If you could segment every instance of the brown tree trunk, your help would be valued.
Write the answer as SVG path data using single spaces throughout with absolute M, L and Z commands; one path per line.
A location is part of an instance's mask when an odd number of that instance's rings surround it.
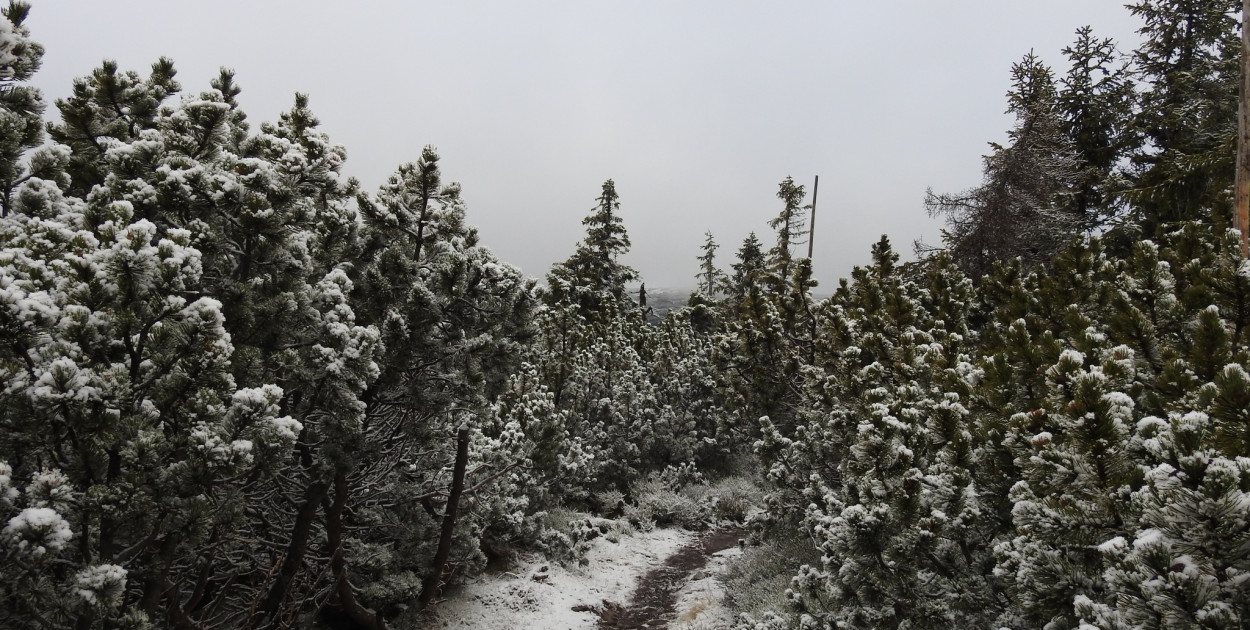
M 1250 258 L 1250 243 L 1247 239 L 1250 232 L 1250 108 L 1247 104 L 1247 98 L 1250 98 L 1250 0 L 1243 0 L 1241 70 L 1241 80 L 1239 92 L 1239 124 L 1235 190 L 1236 224 L 1240 232 L 1240 242 L 1243 259 Z
M 319 479 L 308 486 L 294 524 L 286 553 L 278 573 L 265 599 L 261 604 L 258 611 L 259 619 L 276 620 L 291 584 L 296 576 L 302 563 L 316 515 L 317 508 L 328 492 L 328 483 Z
M 327 540 L 331 555 L 331 568 L 335 582 L 335 592 L 342 610 L 355 625 L 363 630 L 386 630 L 386 625 L 380 616 L 361 606 L 354 597 L 354 590 L 348 578 L 342 542 L 343 536 L 343 516 L 348 496 L 348 486 L 345 473 L 340 472 L 335 475 L 334 484 L 335 492 L 333 502 L 327 514 L 326 530 Z
M 445 511 L 440 539 L 431 573 L 425 580 L 418 600 L 421 608 L 426 608 L 442 585 L 442 579 L 451 548 L 458 505 L 463 489 L 468 460 L 469 432 L 468 427 L 461 427 L 458 432 L 457 443 L 457 453 L 453 473 L 452 485 Z

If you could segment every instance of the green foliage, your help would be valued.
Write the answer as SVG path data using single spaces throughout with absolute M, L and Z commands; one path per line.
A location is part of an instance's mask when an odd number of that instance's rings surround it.
M 603 183 L 598 205 L 583 221 L 587 228 L 586 237 L 567 260 L 554 266 L 548 274 L 548 304 L 553 305 L 562 302 L 577 304 L 580 316 L 590 318 L 600 314 L 608 318 L 618 312 L 629 310 L 632 304 L 625 290 L 625 284 L 636 279 L 638 273 L 618 260 L 630 249 L 630 241 L 619 212 L 620 202 L 613 181 L 609 179 Z
M 217 627 L 290 626 L 328 602 L 377 625 L 377 612 L 413 599 L 430 570 L 456 427 L 472 428 L 471 468 L 452 555 L 457 567 L 481 566 L 481 541 L 535 537 L 533 511 L 552 479 L 529 471 L 536 461 L 575 460 L 561 444 L 537 446 L 562 418 L 543 406 L 543 388 L 512 378 L 534 334 L 535 284 L 485 250 L 465 220 L 458 185 L 442 186 L 434 150 L 400 169 L 375 198 L 357 193 L 355 182 L 339 173 L 347 153 L 323 134 L 304 94 L 275 122 L 249 132 L 231 73 L 224 69 L 207 91 L 170 105 L 165 99 L 179 90 L 170 61 L 160 60 L 147 79 L 107 62 L 58 104 L 62 123 L 49 127 L 54 144 L 33 154 L 11 184 L 0 222 L 1 327 L 14 342 L 0 351 L 6 388 L 0 400 L 0 458 L 5 468 L 3 521 L 16 524 L 4 540 L 6 623 L 43 616 L 53 627 L 143 624 Z M 18 61 L 33 71 L 39 47 L 24 40 L 20 8 L 11 9 Z M 41 547 L 48 562 L 18 550 Z M 496 406 L 508 391 L 515 402 Z
M 1115 44 L 1111 39 L 1099 39 L 1094 36 L 1091 28 L 1087 26 L 1077 30 L 1076 42 L 1062 51 L 1070 63 L 1067 74 L 1061 78 L 1057 103 L 1066 123 L 1066 130 L 1074 145 L 1079 161 L 1077 188 L 1072 198 L 1070 213 L 1077 217 L 1086 232 L 1098 229 L 1116 218 L 1120 210 L 1114 197 L 1124 185 L 1115 170 L 1135 141 L 1128 128 L 1134 101 L 1134 86 L 1129 65 L 1122 60 Z
M 1083 166 L 1065 120 L 1052 71 L 1031 52 L 1012 67 L 1012 88 L 1008 93 L 1008 113 L 1015 116 L 1016 124 L 1008 133 L 1010 144 L 1003 146 L 991 142 L 992 153 L 984 158 L 982 185 L 960 194 L 928 194 L 925 204 L 930 215 L 944 217 L 948 223 L 942 234 L 943 243 L 960 265 L 974 279 L 990 273 L 994 263 L 1020 257 L 1027 266 L 1041 265 L 1055 255 L 1089 220 L 1085 213 L 1074 214 L 1080 203 L 1074 205 Z
M 1202 220 L 1225 226 L 1229 224 L 1234 151 L 1241 42 L 1236 21 L 1242 6 L 1234 0 L 1141 0 L 1127 7 L 1142 20 L 1142 42 L 1133 59 L 1145 86 L 1132 124 L 1147 142 L 1133 154 L 1128 198 L 1134 205 L 1146 236 L 1154 236 L 1164 222 Z
M 698 285 L 697 291 L 706 298 L 714 298 L 728 288 L 728 277 L 715 265 L 715 253 L 719 246 L 715 241 L 710 230 L 706 235 L 706 240 L 702 247 L 702 253 L 698 258 L 700 271 L 696 278 Z
M 1142 241 L 1117 258 L 1095 237 L 1075 244 L 1050 262 L 1051 271 L 1023 274 L 1018 265 L 1000 265 L 975 287 L 945 254 L 901 267 L 884 241 L 873 248 L 874 265 L 857 269 L 817 311 L 814 360 L 798 368 L 804 378 L 783 425 L 764 417 L 756 450 L 777 487 L 758 523 L 781 533 L 796 527 L 814 540 L 822 561 L 799 568 L 789 587 L 787 609 L 752 616 L 742 627 L 1075 627 L 1084 622 L 1104 627 L 1239 627 L 1246 614 L 1240 550 L 1244 544 L 1245 432 L 1250 385 L 1245 368 L 1247 347 L 1235 317 L 1237 298 L 1215 307 L 1216 286 L 1239 296 L 1241 262 L 1234 238 L 1201 223 L 1170 225 L 1163 242 Z

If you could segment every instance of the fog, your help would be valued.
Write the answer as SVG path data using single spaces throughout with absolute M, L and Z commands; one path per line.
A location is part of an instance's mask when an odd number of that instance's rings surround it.
M 87 74 L 107 57 L 142 73 L 162 54 L 174 59 L 185 93 L 204 91 L 221 65 L 235 69 L 243 106 L 254 126 L 290 107 L 295 92 L 307 93 L 326 133 L 349 150 L 345 171 L 372 191 L 401 163 L 415 160 L 425 144 L 438 147 L 445 179 L 462 183 L 470 220 L 499 257 L 538 277 L 573 250 L 604 179 L 615 179 L 633 248 L 626 260 L 651 287 L 692 286 L 704 232 L 715 234 L 722 268 L 750 230 L 768 244 L 774 237 L 766 222 L 778 213 L 777 184 L 788 175 L 808 186 L 820 175 L 814 262 L 817 277 L 827 288 L 867 259 L 870 244 L 885 233 L 907 257 L 916 238 L 937 243 L 939 226 L 922 209 L 925 189 L 951 193 L 977 185 L 987 141 L 1002 141 L 1012 122 L 1004 113 L 1010 65 L 1032 49 L 1062 76 L 1067 64 L 1061 52 L 1083 24 L 1131 50 L 1138 22 L 1119 3 L 1100 0 L 950 0 L 763 2 L 325 2 L 157 1 L 109 3 L 36 0 L 27 25 L 48 51 L 35 81 L 50 103 L 69 94 L 73 78 Z

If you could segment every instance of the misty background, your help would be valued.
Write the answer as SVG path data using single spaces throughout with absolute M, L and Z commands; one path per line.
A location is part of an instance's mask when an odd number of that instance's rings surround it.
M 1082 24 L 1132 50 L 1139 24 L 1119 2 L 1102 0 L 918 0 L 761 3 L 720 1 L 362 2 L 127 1 L 35 0 L 27 26 L 47 50 L 35 81 L 49 103 L 48 119 L 60 116 L 53 104 L 106 56 L 143 75 L 161 54 L 173 58 L 184 93 L 205 91 L 220 66 L 233 67 L 253 127 L 292 107 L 294 92 L 306 92 L 326 134 L 349 150 L 345 171 L 372 192 L 400 163 L 417 160 L 424 145 L 437 146 L 446 180 L 461 182 L 470 221 L 495 253 L 537 278 L 572 252 L 604 179 L 614 178 L 633 247 L 626 260 L 650 287 L 693 287 L 700 244 L 709 229 L 721 245 L 717 262 L 726 269 L 743 238 L 753 230 L 767 246 L 774 237 L 765 223 L 780 211 L 776 185 L 789 174 L 811 191 L 812 176 L 820 175 L 814 266 L 823 292 L 868 258 L 869 245 L 884 232 L 906 256 L 915 238 L 938 243 L 940 223 L 924 215 L 924 191 L 955 192 L 978 184 L 987 141 L 1003 141 L 1012 120 L 1003 114 L 1011 64 L 1033 49 L 1061 77 L 1067 70 L 1062 52 Z

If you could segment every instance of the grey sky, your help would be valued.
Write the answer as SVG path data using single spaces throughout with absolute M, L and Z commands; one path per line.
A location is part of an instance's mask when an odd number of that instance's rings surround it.
M 604 179 L 615 179 L 633 249 L 627 260 L 651 286 L 692 286 L 702 234 L 710 229 L 721 244 L 720 264 L 727 268 L 742 239 L 753 229 L 766 244 L 774 237 L 766 222 L 780 210 L 776 185 L 788 174 L 809 187 L 814 174 L 821 175 L 814 265 L 825 289 L 866 259 L 870 244 L 885 232 L 907 256 L 916 237 L 936 242 L 938 225 L 922 211 L 924 189 L 953 192 L 978 184 L 986 141 L 1001 140 L 1012 122 L 1003 114 L 1011 64 L 1032 49 L 1061 74 L 1066 70 L 1061 51 L 1084 24 L 1132 49 L 1138 22 L 1114 0 L 878 0 L 768 3 L 719 1 L 377 2 L 137 1 L 35 0 L 28 26 L 48 51 L 36 82 L 50 102 L 68 95 L 73 77 L 86 75 L 106 57 L 144 73 L 160 54 L 174 59 L 185 92 L 202 92 L 220 65 L 235 68 L 243 106 L 254 125 L 290 107 L 295 91 L 308 93 L 324 130 L 350 153 L 345 170 L 372 191 L 402 162 L 415 160 L 426 143 L 438 147 L 446 179 L 462 182 L 471 221 L 498 256 L 537 277 L 572 251 Z

